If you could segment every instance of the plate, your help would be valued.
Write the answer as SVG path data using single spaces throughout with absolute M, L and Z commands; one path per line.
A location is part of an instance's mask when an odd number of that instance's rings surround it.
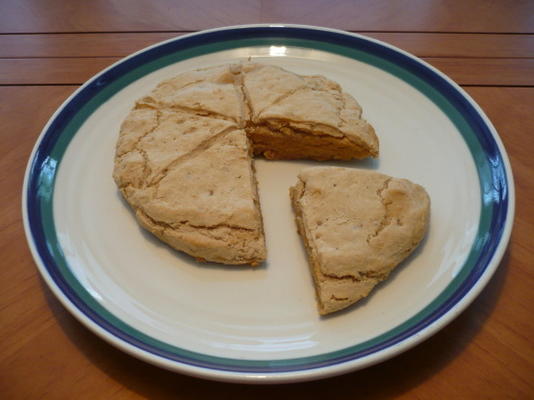
M 463 310 L 483 288 L 499 264 L 510 235 L 514 210 L 514 191 L 510 165 L 498 134 L 476 103 L 449 78 L 416 57 L 380 41 L 340 31 L 307 26 L 253 25 L 209 30 L 162 42 L 129 56 L 93 77 L 62 104 L 44 128 L 29 160 L 23 191 L 23 213 L 27 239 L 41 275 L 65 307 L 88 328 L 125 352 L 161 367 L 202 378 L 252 383 L 292 382 L 322 378 L 370 366 L 409 349 L 442 328 Z M 430 230 L 423 244 L 370 296 L 346 311 L 320 318 L 315 308 L 314 291 L 304 251 L 296 231 L 287 191 L 302 168 L 320 163 L 255 160 L 269 256 L 267 264 L 258 268 L 227 267 L 215 264 L 201 264 L 167 247 L 139 228 L 128 206 L 121 198 L 112 179 L 113 155 L 119 127 L 135 100 L 151 90 L 159 81 L 190 69 L 250 59 L 283 67 L 300 74 L 320 74 L 338 82 L 362 104 L 365 118 L 375 127 L 382 146 L 379 160 L 327 164 L 371 169 L 417 182 L 427 189 L 432 201 Z

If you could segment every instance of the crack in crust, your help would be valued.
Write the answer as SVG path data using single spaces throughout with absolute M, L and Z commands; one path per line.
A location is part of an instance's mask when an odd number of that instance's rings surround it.
M 194 148 L 189 152 L 176 158 L 170 162 L 162 169 L 161 173 L 156 176 L 152 178 L 153 179 L 144 186 L 148 188 L 156 186 L 168 175 L 169 170 L 186 161 L 192 158 L 197 155 L 201 151 L 206 149 L 209 147 L 220 138 L 225 136 L 236 129 L 235 127 L 228 127 L 217 133 L 205 140 L 200 143 Z
M 256 229 L 251 229 L 238 226 L 230 224 L 222 223 L 211 225 L 196 225 L 191 223 L 187 220 L 183 220 L 176 224 L 170 224 L 163 221 L 157 220 L 153 218 L 140 208 L 138 208 L 134 211 L 141 213 L 145 217 L 152 223 L 160 227 L 165 231 L 166 229 L 175 230 L 179 229 L 182 227 L 187 226 L 192 228 L 204 230 L 208 231 L 222 228 L 226 228 L 234 230 L 252 232 Z
M 147 137 L 155 131 L 160 125 L 161 111 L 156 109 L 156 121 L 154 127 L 152 128 L 144 134 L 139 137 L 134 145 L 133 151 L 134 150 L 142 151 L 139 149 L 139 145 L 142 140 L 146 137 Z M 129 153 L 130 152 L 126 152 L 122 155 Z
M 361 271 L 358 276 L 348 274 L 348 275 L 339 276 L 322 272 L 321 272 L 323 276 L 330 279 L 339 280 L 350 280 L 354 282 L 361 282 L 367 280 L 384 280 L 387 276 L 387 274 L 379 273 L 372 271 Z
M 347 297 L 336 297 L 336 296 L 332 294 L 330 297 L 330 300 L 337 301 L 347 301 L 350 299 Z
M 212 261 L 226 263 L 229 261 L 226 256 L 220 256 L 215 253 L 207 257 L 204 252 L 202 243 L 206 240 L 216 247 L 226 247 L 227 238 L 231 237 L 233 242 L 232 249 L 232 264 L 236 265 L 243 264 L 249 264 L 255 267 L 265 260 L 265 250 L 260 247 L 251 248 L 250 244 L 259 241 L 263 236 L 262 232 L 255 229 L 251 230 L 241 227 L 237 227 L 230 224 L 222 223 L 210 226 L 202 226 L 194 225 L 185 220 L 177 224 L 169 224 L 162 221 L 155 220 L 140 209 L 135 209 L 136 215 L 141 225 L 172 247 L 185 252 L 195 258 L 200 262 Z M 190 236 L 191 241 L 179 239 Z
M 277 98 L 275 98 L 273 102 L 271 104 L 267 105 L 262 109 L 257 111 L 257 115 L 260 116 L 262 112 L 264 112 L 267 108 L 272 107 L 279 104 L 279 103 L 293 95 L 299 91 L 300 91 L 306 88 L 305 82 L 304 84 L 303 82 L 303 86 L 293 89 L 281 95 Z
M 211 111 L 176 105 L 164 105 L 156 101 L 150 103 L 138 102 L 133 109 L 151 109 L 159 111 L 177 111 L 181 112 L 195 116 L 200 116 L 209 117 L 213 119 L 235 122 L 237 124 L 238 122 L 234 118 L 218 113 Z
M 339 99 L 341 103 L 341 104 L 338 108 L 338 112 L 337 110 L 340 119 L 340 123 L 338 125 L 338 129 L 339 127 L 341 131 L 341 127 L 347 125 L 347 121 L 346 120 L 343 116 L 343 110 L 347 109 L 346 108 L 346 101 L 345 97 L 342 92 L 339 97 L 341 98 Z
M 184 86 L 177 87 L 176 90 L 181 90 L 202 82 L 203 82 L 203 78 L 199 78 L 183 85 Z M 169 84 L 169 81 L 166 81 L 161 83 L 156 87 L 158 88 L 166 84 Z M 171 79 L 172 81 L 172 78 Z
M 132 150 L 124 152 L 119 158 L 122 158 L 126 155 L 136 151 L 140 153 L 143 159 L 143 182 L 147 182 L 146 181 L 150 175 L 151 171 L 149 164 L 148 156 L 145 150 L 140 147 L 140 144 L 142 140 L 152 134 L 160 125 L 161 111 L 156 109 L 156 116 L 155 114 L 156 121 L 154 127 L 138 138 L 133 146 Z M 125 183 L 127 184 L 120 185 L 118 189 L 122 189 L 128 186 L 135 186 L 131 183 Z
M 372 240 L 378 236 L 385 228 L 386 226 L 390 225 L 393 219 L 391 215 L 389 206 L 392 202 L 386 202 L 383 195 L 384 191 L 387 190 L 392 179 L 393 178 L 389 178 L 384 181 L 384 183 L 381 188 L 377 189 L 377 195 L 385 209 L 385 214 L 375 232 L 373 232 L 367 236 L 366 240 L 367 244 L 370 244 Z

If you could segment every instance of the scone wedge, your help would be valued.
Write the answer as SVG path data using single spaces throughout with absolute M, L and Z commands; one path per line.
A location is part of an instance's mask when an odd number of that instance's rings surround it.
M 430 199 L 424 188 L 405 179 L 399 179 L 371 171 L 332 167 L 312 167 L 301 172 L 296 185 L 289 190 L 296 217 L 297 227 L 305 245 L 315 286 L 319 312 L 323 315 L 343 309 L 367 296 L 376 285 L 387 278 L 391 271 L 413 251 L 422 240 L 427 230 L 430 210 Z
M 338 84 L 322 76 L 309 76 L 299 75 L 276 66 L 253 63 L 244 63 L 240 77 L 245 100 L 249 109 L 250 119 L 247 124 L 247 131 L 254 144 L 254 154 L 260 154 L 269 159 L 302 159 L 325 160 L 333 159 L 342 160 L 359 159 L 379 156 L 379 143 L 373 128 L 362 116 L 362 108 L 352 96 L 342 90 Z

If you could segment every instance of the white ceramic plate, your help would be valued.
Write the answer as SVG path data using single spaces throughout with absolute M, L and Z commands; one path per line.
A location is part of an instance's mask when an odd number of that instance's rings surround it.
M 448 78 L 412 55 L 376 40 L 335 30 L 301 26 L 240 26 L 207 31 L 163 42 L 124 59 L 88 81 L 60 107 L 43 130 L 29 162 L 24 187 L 23 211 L 27 237 L 40 272 L 55 294 L 74 315 L 98 335 L 132 355 L 168 369 L 211 379 L 247 382 L 282 382 L 316 379 L 369 366 L 408 349 L 443 327 L 473 300 L 492 275 L 501 258 L 511 231 L 514 201 L 512 176 L 506 154 L 495 129 L 472 99 Z M 171 249 L 140 229 L 112 181 L 113 154 L 120 124 L 136 100 L 162 80 L 186 70 L 242 60 L 249 57 L 303 74 L 321 74 L 339 83 L 359 101 L 380 139 L 379 160 L 336 164 L 371 169 L 423 184 L 432 199 L 431 226 L 425 242 L 368 299 L 332 317 L 320 318 L 316 310 L 314 291 L 303 247 L 296 231 L 287 191 L 302 168 L 320 163 L 255 160 L 269 255 L 267 264 L 257 269 L 199 263 Z

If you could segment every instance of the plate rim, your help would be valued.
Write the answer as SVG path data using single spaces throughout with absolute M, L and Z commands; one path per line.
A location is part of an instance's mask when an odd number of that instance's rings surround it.
M 105 340 L 129 354 L 164 368 L 200 377 L 218 380 L 254 383 L 268 383 L 291 382 L 322 378 L 373 365 L 407 350 L 434 334 L 451 321 L 474 300 L 486 285 L 500 263 L 509 241 L 515 213 L 515 192 L 512 172 L 507 153 L 495 128 L 480 107 L 466 92 L 447 76 L 421 59 L 407 52 L 389 44 L 366 36 L 334 29 L 306 25 L 286 24 L 250 24 L 224 27 L 195 32 L 156 43 L 125 57 L 94 75 L 70 95 L 56 110 L 45 125 L 36 141 L 28 162 L 24 178 L 22 200 L 23 220 L 26 237 L 33 257 L 42 276 L 55 295 L 72 314 L 92 331 Z M 35 156 L 41 143 L 51 124 L 66 106 L 86 87 L 103 74 L 125 61 L 159 46 L 186 38 L 203 35 L 208 33 L 240 29 L 245 28 L 296 28 L 327 32 L 350 36 L 370 41 L 404 55 L 421 64 L 441 77 L 466 99 L 481 118 L 491 134 L 503 163 L 507 181 L 508 205 L 504 229 L 494 253 L 481 276 L 461 299 L 435 321 L 416 333 L 391 347 L 366 356 L 337 364 L 316 368 L 282 372 L 244 372 L 228 371 L 196 366 L 163 358 L 135 347 L 112 334 L 92 320 L 75 305 L 67 297 L 51 276 L 36 246 L 31 230 L 27 206 L 28 185 Z

